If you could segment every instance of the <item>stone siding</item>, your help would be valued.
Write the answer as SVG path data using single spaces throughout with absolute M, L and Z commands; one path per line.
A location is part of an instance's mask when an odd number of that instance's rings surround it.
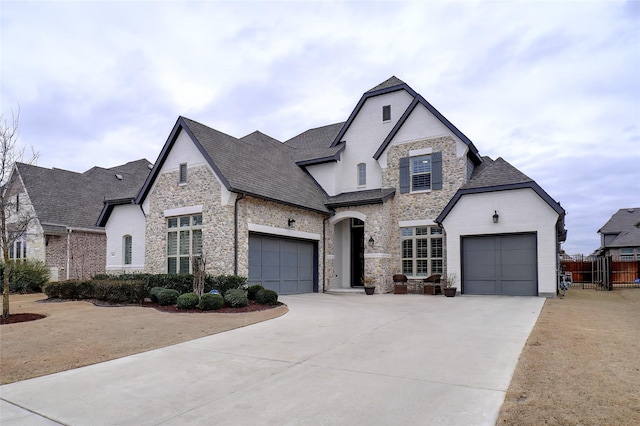
M 240 275 L 248 276 L 249 261 L 248 257 L 249 247 L 249 224 L 259 225 L 277 228 L 284 231 L 291 230 L 317 234 L 322 238 L 323 232 L 323 221 L 326 216 L 308 210 L 251 197 L 246 197 L 239 201 L 238 236 L 238 271 Z M 323 272 L 324 268 L 323 261 L 324 257 L 322 239 L 318 242 L 318 281 L 319 291 L 322 291 L 324 276 Z M 287 222 L 290 218 L 296 221 L 290 229 Z M 274 235 L 278 237 L 283 235 Z
M 193 206 L 202 205 L 203 225 L 203 252 L 207 259 L 207 273 L 215 275 L 224 274 L 234 274 L 234 204 L 226 205 L 221 205 L 221 188 L 212 171 L 205 165 L 189 167 L 188 172 L 188 183 L 178 185 L 178 170 L 160 174 L 157 178 L 153 189 L 149 195 L 149 212 L 147 212 L 146 228 L 145 271 L 151 273 L 167 273 L 166 245 L 167 233 L 165 210 Z

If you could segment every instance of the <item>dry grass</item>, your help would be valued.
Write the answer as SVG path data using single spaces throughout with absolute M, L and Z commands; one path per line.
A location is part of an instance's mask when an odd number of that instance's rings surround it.
M 287 312 L 287 306 L 280 306 L 268 310 L 238 314 L 205 312 L 201 313 L 168 313 L 149 308 L 132 306 L 124 307 L 96 307 L 92 303 L 80 301 L 55 303 L 37 303 L 47 297 L 42 294 L 12 295 L 10 299 L 11 314 L 24 312 L 45 314 L 47 318 L 29 322 L 3 325 L 0 329 L 0 385 L 80 367 L 195 339 L 274 318 Z
M 498 425 L 640 425 L 640 289 L 626 289 L 617 289 L 611 292 L 576 289 L 569 290 L 563 299 L 548 299 L 522 353 L 499 416 Z

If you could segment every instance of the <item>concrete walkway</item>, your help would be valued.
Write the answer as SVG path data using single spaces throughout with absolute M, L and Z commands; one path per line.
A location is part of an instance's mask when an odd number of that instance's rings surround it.
M 526 297 L 387 295 L 343 295 L 309 294 L 280 297 L 289 307 L 289 313 L 277 319 L 149 352 L 0 387 L 1 407 L 0 422 L 3 426 L 51 424 L 86 425 L 477 425 L 494 425 L 520 353 L 544 303 L 542 298 Z

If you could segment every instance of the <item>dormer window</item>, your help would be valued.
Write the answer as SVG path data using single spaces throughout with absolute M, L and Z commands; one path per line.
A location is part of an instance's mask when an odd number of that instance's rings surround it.
M 358 185 L 359 186 L 366 186 L 366 165 L 365 163 L 361 163 L 357 165 Z
M 389 105 L 384 105 L 382 109 L 382 118 L 383 122 L 390 121 L 391 119 L 391 106 Z
M 187 182 L 187 163 L 181 163 L 179 167 L 179 184 L 186 184 Z

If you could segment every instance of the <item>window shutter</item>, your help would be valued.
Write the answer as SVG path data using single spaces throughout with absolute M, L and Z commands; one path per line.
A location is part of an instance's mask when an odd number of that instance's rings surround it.
M 399 163 L 400 181 L 400 193 L 410 193 L 410 157 L 404 157 L 400 159 Z
M 438 190 L 442 189 L 443 184 L 442 169 L 442 152 L 435 152 L 431 154 L 432 180 L 432 190 Z

